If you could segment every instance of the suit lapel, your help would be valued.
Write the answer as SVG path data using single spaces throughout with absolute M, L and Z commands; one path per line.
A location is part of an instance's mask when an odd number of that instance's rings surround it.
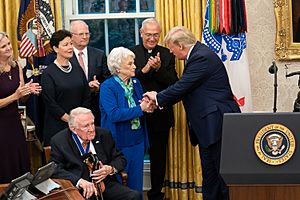
M 81 156 L 81 154 L 75 142 L 72 137 L 72 133 L 69 129 L 68 131 L 68 142 L 71 147 L 71 148 L 75 155 L 77 155 L 76 157 L 80 158 Z
M 145 51 L 143 46 L 141 45 L 137 47 L 137 51 L 135 53 L 136 59 L 135 57 L 136 61 L 137 66 L 145 66 L 145 65 L 147 62 L 145 56 Z
M 101 136 L 96 134 L 96 136 L 92 142 L 93 144 L 98 157 L 101 161 L 102 163 L 106 163 L 107 157 L 106 159 L 105 152 L 103 146 L 104 145 L 102 139 L 102 137 Z
M 87 63 L 88 67 L 88 79 L 90 82 L 93 78 L 94 73 L 95 75 L 94 68 L 93 66 L 96 64 L 92 61 L 94 61 L 93 58 L 92 52 L 90 48 L 88 47 L 87 46 L 88 65 Z

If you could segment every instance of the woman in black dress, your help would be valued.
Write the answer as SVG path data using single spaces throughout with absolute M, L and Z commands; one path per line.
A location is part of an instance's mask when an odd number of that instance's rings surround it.
M 36 83 L 31 82 L 24 84 L 22 69 L 12 58 L 13 54 L 12 46 L 6 33 L 0 31 L 0 156 L 1 160 L 0 169 L 0 183 L 8 183 L 13 179 L 18 177 L 30 170 L 29 157 L 26 144 L 24 131 L 22 126 L 18 109 L 18 101 L 21 100 L 26 99 L 30 93 L 34 93 L 38 94 L 42 88 Z
M 56 52 L 57 56 L 56 60 L 45 69 L 41 78 L 41 84 L 43 88 L 42 96 L 45 106 L 43 135 L 44 137 L 44 146 L 48 146 L 50 143 L 51 137 L 68 126 L 69 112 L 76 107 L 89 107 L 90 103 L 90 90 L 84 72 L 78 64 L 69 61 L 73 54 L 73 49 L 70 32 L 66 30 L 59 30 L 53 34 L 50 40 L 50 44 L 54 51 Z

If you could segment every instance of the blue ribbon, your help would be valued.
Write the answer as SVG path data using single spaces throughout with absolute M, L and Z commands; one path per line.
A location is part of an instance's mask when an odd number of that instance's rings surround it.
M 80 151 L 81 155 L 84 155 L 88 153 L 90 148 L 90 140 L 87 144 L 86 149 L 84 149 L 78 137 L 75 133 L 72 132 L 72 136 L 77 146 Z

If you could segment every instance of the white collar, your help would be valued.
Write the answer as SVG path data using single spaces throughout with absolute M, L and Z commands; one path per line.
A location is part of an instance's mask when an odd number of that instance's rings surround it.
M 74 47 L 73 46 L 73 50 L 76 56 L 78 56 L 78 55 L 80 51 Z M 81 51 L 84 55 L 85 56 L 87 56 L 87 47 L 86 47 Z
M 190 48 L 188 53 L 187 56 L 186 60 L 188 60 L 191 52 L 193 49 L 195 45 L 192 45 Z

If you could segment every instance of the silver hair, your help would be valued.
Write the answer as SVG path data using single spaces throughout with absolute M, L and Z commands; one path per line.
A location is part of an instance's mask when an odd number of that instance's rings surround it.
M 139 30 L 143 30 L 144 29 L 146 24 L 148 24 L 153 23 L 151 24 L 156 24 L 160 27 L 159 28 L 161 32 L 161 27 L 159 22 L 154 18 L 149 18 L 145 19 L 142 23 L 141 29 Z
M 113 49 L 112 50 L 108 56 L 107 60 L 107 64 L 110 71 L 112 75 L 113 75 L 117 74 L 119 69 L 120 69 L 121 65 L 121 63 L 129 56 L 133 56 L 131 57 L 135 58 L 135 54 L 130 50 L 126 48 L 122 47 L 118 47 Z
M 13 53 L 12 56 L 8 59 L 8 63 L 7 64 L 13 67 L 16 67 L 17 65 L 13 58 Z M 9 38 L 7 33 L 3 32 L 0 32 L 0 43 L 4 37 Z M 4 65 L 1 65 L 0 63 L 0 74 L 4 72 Z
M 83 114 L 91 114 L 93 117 L 94 119 L 94 116 L 91 110 L 83 107 L 78 107 L 76 108 L 71 110 L 69 115 L 69 119 L 68 123 L 69 127 L 73 127 L 78 128 L 78 115 Z
M 186 28 L 182 26 L 175 26 L 177 27 L 173 27 L 167 34 L 164 39 L 164 41 L 166 44 L 173 43 L 171 44 L 181 45 L 187 47 L 189 47 L 195 44 L 197 40 L 193 33 L 189 30 Z
M 70 27 L 70 32 L 73 33 L 74 31 L 74 26 L 77 24 L 84 24 L 89 30 L 89 27 L 87 23 L 85 21 L 81 20 L 73 20 L 72 22 L 71 20 Z

